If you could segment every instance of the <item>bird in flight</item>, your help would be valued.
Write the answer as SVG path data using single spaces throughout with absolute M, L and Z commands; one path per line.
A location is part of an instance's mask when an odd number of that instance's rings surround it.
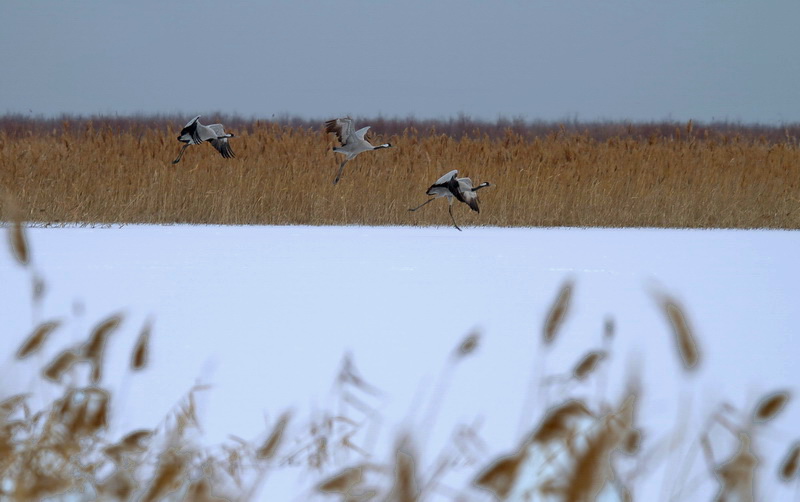
M 325 122 L 325 133 L 335 133 L 342 146 L 332 148 L 334 152 L 345 154 L 345 158 L 341 163 L 337 174 L 333 182 L 335 186 L 341 177 L 342 171 L 346 163 L 354 158 L 362 152 L 392 147 L 390 143 L 374 146 L 365 139 L 365 135 L 371 126 L 367 126 L 356 131 L 351 118 L 338 118 Z
M 482 188 L 493 186 L 488 182 L 484 182 L 474 188 L 471 179 L 467 177 L 461 178 L 457 178 L 458 170 L 452 170 L 438 179 L 435 183 L 428 188 L 426 194 L 433 197 L 414 208 L 408 210 L 414 212 L 437 198 L 446 197 L 449 203 L 449 212 L 455 228 L 461 231 L 461 228 L 457 225 L 452 212 L 453 199 L 466 203 L 473 211 L 480 213 L 480 209 L 478 201 L 477 191 Z
M 235 157 L 227 139 L 235 136 L 232 134 L 226 134 L 222 124 L 203 125 L 199 121 L 200 116 L 196 116 L 185 125 L 178 136 L 178 141 L 185 143 L 181 149 L 176 159 L 171 162 L 176 165 L 181 159 L 187 146 L 200 144 L 207 141 L 220 153 L 223 158 L 231 158 Z

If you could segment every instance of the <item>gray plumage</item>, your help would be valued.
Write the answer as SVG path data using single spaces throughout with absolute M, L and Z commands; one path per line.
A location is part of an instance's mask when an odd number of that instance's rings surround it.
M 452 170 L 438 179 L 435 183 L 430 186 L 426 192 L 426 194 L 434 197 L 414 208 L 410 208 L 409 211 L 415 211 L 437 198 L 444 197 L 448 198 L 450 216 L 456 229 L 461 230 L 456 223 L 452 213 L 452 208 L 453 200 L 455 199 L 468 205 L 473 211 L 480 212 L 478 200 L 477 191 L 482 188 L 492 186 L 489 182 L 484 182 L 474 188 L 471 179 L 467 177 L 461 178 L 457 178 L 458 170 Z
M 178 141 L 185 143 L 176 159 L 173 162 L 174 165 L 180 161 L 185 150 L 188 146 L 200 144 L 204 142 L 208 142 L 220 153 L 223 158 L 234 158 L 235 156 L 227 139 L 235 136 L 225 132 L 222 124 L 203 125 L 199 121 L 200 116 L 196 116 L 185 125 L 178 136 Z
M 325 133 L 335 133 L 342 146 L 332 148 L 334 152 L 345 154 L 345 160 L 341 163 L 333 184 L 337 184 L 341 176 L 344 165 L 362 152 L 392 147 L 390 143 L 374 146 L 367 141 L 365 137 L 370 127 L 369 125 L 356 131 L 351 118 L 338 118 L 325 122 Z

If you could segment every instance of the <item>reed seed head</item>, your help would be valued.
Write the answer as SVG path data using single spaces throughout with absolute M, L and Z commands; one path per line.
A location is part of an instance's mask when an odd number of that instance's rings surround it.
M 82 348 L 82 357 L 90 362 L 92 369 L 90 376 L 92 383 L 98 383 L 102 377 L 102 362 L 104 349 L 109 335 L 118 327 L 122 319 L 121 315 L 113 315 L 97 324 L 91 333 L 89 338 Z
M 574 368 L 573 373 L 574 378 L 578 380 L 584 380 L 592 373 L 593 373 L 599 363 L 607 357 L 606 351 L 599 350 L 601 351 L 591 351 L 584 356 Z
M 499 457 L 494 460 L 484 469 L 478 474 L 473 482 L 474 486 L 488 491 L 494 494 L 499 500 L 504 500 L 508 497 L 516 482 L 521 471 L 521 467 L 527 457 L 524 447 L 513 455 Z
M 362 483 L 363 479 L 363 467 L 346 468 L 318 484 L 316 488 L 319 492 L 345 495 L 349 495 L 352 490 Z
M 474 352 L 477 348 L 479 344 L 480 340 L 480 333 L 474 332 L 465 337 L 459 345 L 456 352 L 456 357 L 465 357 L 469 355 Z
M 289 421 L 291 414 L 288 412 L 284 412 L 277 421 L 272 431 L 263 444 L 256 452 L 256 457 L 260 460 L 268 460 L 273 458 L 277 452 L 283 439 L 286 427 Z
M 13 255 L 17 261 L 19 263 L 24 266 L 28 265 L 30 260 L 29 249 L 27 240 L 22 222 L 16 221 L 10 226 L 10 242 Z
M 554 340 L 560 327 L 568 314 L 572 294 L 574 286 L 572 280 L 567 280 L 562 285 L 555 301 L 548 312 L 543 331 L 543 338 L 546 345 L 551 344 Z
M 135 371 L 142 370 L 147 365 L 149 358 L 149 342 L 152 330 L 152 323 L 148 320 L 143 327 L 139 335 L 131 357 L 131 369 Z
M 41 323 L 28 337 L 18 350 L 16 355 L 17 359 L 23 359 L 32 354 L 41 348 L 51 333 L 61 325 L 61 321 L 55 320 Z
M 75 364 L 82 360 L 81 355 L 77 352 L 71 349 L 67 349 L 59 353 L 42 371 L 42 375 L 48 380 L 59 383 L 63 375 L 66 372 Z
M 685 370 L 690 371 L 697 369 L 700 361 L 700 353 L 696 339 L 683 310 L 675 300 L 665 295 L 661 295 L 659 300 L 662 308 L 671 326 L 680 359 Z
M 800 441 L 796 441 L 790 446 L 779 467 L 778 475 L 780 479 L 786 482 L 791 481 L 793 478 L 798 477 L 798 473 L 800 473 Z
M 755 407 L 753 415 L 753 423 L 763 423 L 773 419 L 782 411 L 790 399 L 791 395 L 789 391 L 777 391 L 763 397 Z

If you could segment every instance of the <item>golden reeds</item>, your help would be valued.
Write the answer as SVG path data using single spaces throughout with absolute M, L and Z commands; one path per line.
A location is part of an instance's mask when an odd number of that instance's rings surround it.
M 546 345 L 552 343 L 560 327 L 568 314 L 573 287 L 573 282 L 569 280 L 563 283 L 556 298 L 547 315 L 543 330 L 543 339 Z
M 751 437 L 745 432 L 738 433 L 739 449 L 730 459 L 716 467 L 716 472 L 720 485 L 719 491 L 715 500 L 734 500 L 744 502 L 753 502 L 755 498 L 755 487 L 756 469 L 759 464 L 759 459 L 753 452 L 751 446 Z
M 616 444 L 614 435 L 602 430 L 597 433 L 587 437 L 587 445 L 583 451 L 576 455 L 574 465 L 568 470 L 566 478 L 563 484 L 563 501 L 568 502 L 588 502 L 595 501 L 602 490 L 611 477 L 610 454 Z
M 188 453 L 181 452 L 171 447 L 160 455 L 159 462 L 155 475 L 142 498 L 142 502 L 154 502 L 158 500 L 162 500 L 164 496 L 177 490 L 184 481 L 183 476 L 189 466 L 190 457 Z
M 769 421 L 779 414 L 789 401 L 791 394 L 787 391 L 778 391 L 763 397 L 756 406 L 753 413 L 753 423 L 763 423 Z
M 27 240 L 25 234 L 22 224 L 18 221 L 13 223 L 11 230 L 10 241 L 12 250 L 14 256 L 19 263 L 24 266 L 28 265 L 29 261 L 29 256 Z
M 630 455 L 637 453 L 639 451 L 642 439 L 642 433 L 638 430 L 630 430 L 626 435 L 621 447 L 622 451 Z
M 561 440 L 569 436 L 573 431 L 575 422 L 586 418 L 593 417 L 593 415 L 584 402 L 580 400 L 570 399 L 559 405 L 555 406 L 548 411 L 533 436 L 532 441 L 535 442 L 544 443 Z
M 165 223 L 362 225 L 450 225 L 449 216 L 442 211 L 408 213 L 432 180 L 456 167 L 461 175 L 490 180 L 498 189 L 483 194 L 481 214 L 455 205 L 456 218 L 465 225 L 536 226 L 800 228 L 800 183 L 794 169 L 800 162 L 800 150 L 789 140 L 765 143 L 754 138 L 735 140 L 723 133 L 701 136 L 697 125 L 687 126 L 688 138 L 679 140 L 670 132 L 636 138 L 617 130 L 618 135 L 604 139 L 574 130 L 533 137 L 512 129 L 493 135 L 451 136 L 409 128 L 383 132 L 374 121 L 373 131 L 395 146 L 379 155 L 363 155 L 347 164 L 345 178 L 335 187 L 331 183 L 340 160 L 331 150 L 335 139 L 318 128 L 291 127 L 262 122 L 234 125 L 236 159 L 222 159 L 214 149 L 205 145 L 189 150 L 179 166 L 170 163 L 180 144 L 173 138 L 183 123 L 166 121 L 136 130 L 104 130 L 76 127 L 6 136 L 0 155 L 0 185 L 18 196 L 22 220 L 55 224 L 70 222 L 109 223 Z M 24 257 L 24 235 L 16 233 L 14 248 Z M 14 221 L 5 206 L 0 216 L 7 221 Z
M 700 361 L 700 353 L 695 335 L 689 324 L 685 313 L 675 299 L 665 295 L 660 295 L 659 301 L 672 329 L 679 356 L 685 370 L 696 370 Z
M 480 472 L 473 483 L 477 487 L 490 491 L 500 500 L 526 500 L 540 497 L 557 500 L 580 502 L 592 501 L 615 478 L 611 455 L 614 450 L 620 448 L 632 455 L 637 451 L 640 435 L 632 426 L 636 397 L 629 394 L 618 410 L 601 416 L 592 413 L 583 401 L 569 400 L 548 410 L 540 424 L 521 444 L 515 453 L 497 458 Z
M 16 356 L 18 359 L 22 359 L 37 351 L 45 342 L 48 336 L 56 329 L 60 326 L 61 322 L 56 320 L 41 323 L 29 336 L 18 350 Z
M 212 482 L 207 477 L 201 477 L 190 484 L 187 491 L 185 500 L 190 500 L 196 502 L 230 502 L 229 498 L 219 497 L 214 495 Z
M 147 365 L 149 358 L 149 341 L 152 330 L 152 322 L 148 320 L 141 330 L 131 356 L 131 361 L 130 365 L 132 370 L 136 371 L 141 370 Z
M 789 481 L 798 476 L 800 472 L 800 442 L 796 442 L 791 445 L 779 467 L 778 475 L 781 480 L 785 481 Z
M 285 430 L 291 416 L 289 412 L 285 412 L 278 419 L 272 431 L 262 445 L 262 446 L 257 449 L 256 456 L 259 460 L 270 460 L 275 456 L 284 438 Z
M 29 265 L 30 256 L 28 242 L 23 224 L 24 217 L 17 200 L 11 193 L 7 191 L 3 193 L 4 212 L 3 219 L 11 222 L 8 235 L 10 247 L 13 255 L 16 260 L 20 265 L 25 266 Z
M 43 377 L 54 382 L 59 382 L 63 374 L 67 372 L 71 367 L 82 359 L 79 353 L 71 349 L 67 349 L 59 353 L 42 371 Z
M 527 458 L 527 451 L 524 445 L 514 454 L 497 458 L 478 474 L 473 482 L 476 487 L 489 491 L 501 500 L 505 500 L 510 494 L 516 481 L 523 463 Z
M 347 496 L 363 481 L 363 466 L 346 468 L 334 475 L 324 480 L 317 485 L 317 490 L 323 493 L 336 494 Z
M 31 394 L 18 394 L 7 398 L 0 402 L 0 422 L 7 420 L 10 415 L 19 407 L 21 406 L 30 395 Z
M 605 351 L 591 351 L 585 355 L 578 363 L 573 370 L 573 377 L 579 380 L 584 380 L 592 373 L 593 373 L 599 363 L 606 358 L 607 354 Z
M 419 500 L 420 490 L 417 477 L 415 456 L 410 444 L 410 438 L 404 436 L 399 439 L 395 449 L 394 466 L 394 477 L 392 486 L 389 495 L 387 499 L 395 502 L 416 502 Z
M 124 457 L 131 454 L 141 453 L 146 450 L 146 442 L 153 436 L 153 431 L 149 430 L 138 430 L 130 433 L 123 437 L 120 441 L 103 449 L 103 453 L 109 457 L 115 464 L 120 465 Z
M 91 379 L 93 383 L 98 383 L 102 375 L 102 362 L 104 350 L 108 336 L 118 327 L 122 320 L 121 316 L 115 314 L 97 324 L 90 335 L 88 339 L 81 348 L 81 356 L 90 363 L 92 368 Z

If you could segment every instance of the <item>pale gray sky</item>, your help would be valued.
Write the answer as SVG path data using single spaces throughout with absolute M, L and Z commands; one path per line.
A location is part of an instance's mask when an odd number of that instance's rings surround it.
M 319 119 L 344 114 L 368 116 L 444 118 L 461 113 L 490 121 L 500 117 L 553 120 L 723 120 L 770 123 L 800 122 L 800 28 L 800 0 L 565 0 L 539 1 L 407 0 L 400 2 L 356 0 L 318 1 L 117 1 L 3 0 L 0 8 L 0 113 L 69 114 L 177 113 L 188 116 L 220 112 L 267 118 L 281 113 Z

